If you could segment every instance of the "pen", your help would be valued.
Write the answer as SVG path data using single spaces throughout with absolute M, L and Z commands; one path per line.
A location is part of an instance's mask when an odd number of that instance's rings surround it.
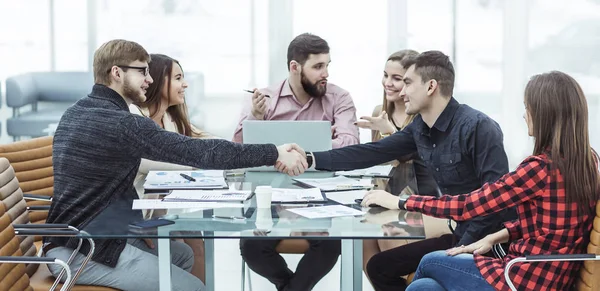
M 254 93 L 254 91 L 250 90 L 243 89 L 243 91 L 250 93 Z M 268 95 L 264 95 L 265 97 L 270 98 L 270 96 Z
M 183 173 L 180 173 L 180 176 L 189 181 L 194 182 L 196 181 L 196 179 L 190 176 Z
M 224 219 L 241 220 L 245 220 L 246 219 L 245 217 L 229 216 L 222 216 L 214 215 L 211 217 L 215 218 Z

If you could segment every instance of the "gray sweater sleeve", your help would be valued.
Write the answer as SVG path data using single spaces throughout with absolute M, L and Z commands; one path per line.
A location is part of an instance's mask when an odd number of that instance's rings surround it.
M 164 162 L 174 163 L 204 169 L 231 169 L 274 165 L 278 157 L 277 147 L 272 144 L 257 145 L 251 144 L 240 144 L 218 139 L 196 139 L 161 129 L 151 119 L 134 115 L 127 115 L 121 119 L 119 125 L 122 129 L 121 142 L 126 145 L 132 156 Z

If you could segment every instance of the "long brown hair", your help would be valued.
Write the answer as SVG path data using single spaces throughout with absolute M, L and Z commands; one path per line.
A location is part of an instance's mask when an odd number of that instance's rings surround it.
M 395 52 L 388 57 L 387 61 L 393 61 L 398 62 L 402 65 L 404 69 L 407 69 L 407 65 L 406 63 L 408 59 L 413 58 L 419 55 L 419 53 L 413 50 L 402 50 Z M 382 112 L 385 111 L 388 115 L 388 119 L 393 122 L 392 116 L 395 110 L 394 102 L 388 102 L 386 98 L 385 87 L 383 90 Z M 415 115 L 408 115 L 404 122 L 400 126 L 400 128 L 404 128 L 414 120 Z M 375 135 L 377 140 L 382 139 L 381 133 L 378 130 Z
M 570 76 L 561 72 L 553 71 L 548 73 L 533 76 L 528 83 L 525 90 L 525 103 L 531 118 L 533 135 L 535 139 L 534 156 L 544 153 L 549 154 L 553 168 L 558 168 L 564 179 L 566 197 L 567 203 L 577 203 L 581 211 L 590 214 L 592 202 L 598 200 L 599 175 L 595 159 L 595 153 L 591 147 L 588 132 L 588 110 L 586 98 L 579 84 Z
M 154 81 L 147 90 L 146 95 L 146 100 L 142 103 L 136 103 L 138 106 L 149 109 L 149 114 L 152 119 L 160 110 L 162 105 L 162 90 L 164 86 L 166 86 L 168 94 L 170 94 L 171 82 L 171 76 L 173 68 L 173 64 L 177 64 L 181 67 L 180 63 L 176 60 L 168 56 L 161 54 L 150 54 L 151 60 L 149 64 L 149 73 Z M 178 132 L 181 134 L 192 137 L 203 137 L 208 134 L 194 129 L 191 125 L 188 115 L 187 104 L 186 106 L 185 100 L 183 104 L 169 106 L 166 111 L 177 126 Z M 167 96 L 169 101 L 171 100 L 171 96 Z

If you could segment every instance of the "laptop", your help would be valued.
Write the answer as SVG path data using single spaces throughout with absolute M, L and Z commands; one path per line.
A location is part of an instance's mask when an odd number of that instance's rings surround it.
M 270 143 L 278 146 L 287 143 L 296 143 L 306 151 L 326 151 L 332 149 L 332 142 L 331 123 L 328 121 L 263 121 L 247 120 L 243 122 L 243 140 L 244 144 L 266 144 Z M 273 166 L 267 166 L 247 169 L 250 171 L 277 171 Z

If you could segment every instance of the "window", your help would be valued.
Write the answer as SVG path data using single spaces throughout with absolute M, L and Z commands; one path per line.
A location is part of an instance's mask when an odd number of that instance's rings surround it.
M 0 70 L 0 80 L 4 80 L 5 78 L 27 72 L 38 71 L 46 71 L 50 69 L 50 44 L 49 21 L 49 5 L 48 1 L 39 1 L 28 0 L 24 1 L 0 1 L 0 25 L 2 33 L 0 40 Z M 27 13 L 18 13 L 18 11 L 27 11 Z
M 122 38 L 138 42 L 146 48 L 149 53 L 160 53 L 168 55 L 180 61 L 185 71 L 189 73 L 198 72 L 203 74 L 204 82 L 203 94 L 207 96 L 226 93 L 238 93 L 249 86 L 254 73 L 266 73 L 261 67 L 267 68 L 267 63 L 252 60 L 257 54 L 252 56 L 253 49 L 251 17 L 252 5 L 267 5 L 259 1 L 237 0 L 211 1 L 207 0 L 168 0 L 154 1 L 150 0 L 136 1 L 104 0 L 99 3 L 97 10 L 98 45 L 115 38 Z M 252 63 L 260 68 L 251 67 Z M 261 55 L 266 59 L 266 52 Z

